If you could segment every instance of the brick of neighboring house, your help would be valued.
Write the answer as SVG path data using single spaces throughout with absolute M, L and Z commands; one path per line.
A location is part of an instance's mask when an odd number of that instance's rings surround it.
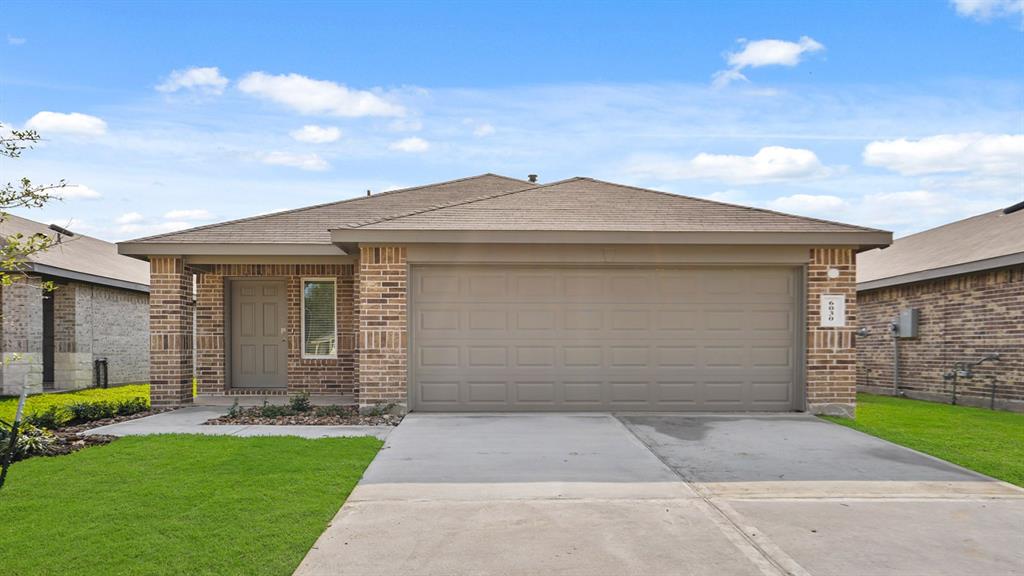
M 196 369 L 198 393 L 204 395 L 288 394 L 303 391 L 316 395 L 355 397 L 355 360 L 354 266 L 349 264 L 220 264 L 205 266 L 197 274 L 196 321 Z M 232 388 L 226 373 L 225 292 L 229 279 L 282 279 L 286 285 L 288 349 L 288 388 L 279 390 Z M 305 359 L 301 353 L 302 278 L 336 278 L 336 293 L 338 349 L 337 359 Z
M 856 356 L 854 333 L 857 322 L 858 307 L 855 278 L 856 274 L 855 257 L 851 249 L 816 248 L 811 250 L 807 273 L 806 299 L 807 303 L 806 399 L 809 412 L 852 417 L 856 400 Z M 820 298 L 822 294 L 843 295 L 846 301 L 846 327 L 820 327 Z M 828 274 L 829 269 L 838 270 L 838 277 L 830 278 Z
M 860 310 L 860 325 L 870 329 L 870 334 L 858 340 L 858 386 L 862 391 L 887 394 L 893 393 L 894 349 L 890 323 L 902 308 L 916 308 L 920 310 L 918 338 L 899 340 L 900 367 L 899 376 L 900 390 L 908 397 L 947 402 L 952 399 L 952 383 L 942 377 L 958 361 L 976 361 L 987 354 L 1001 353 L 1000 361 L 983 364 L 975 369 L 973 378 L 957 380 L 958 403 L 987 407 L 991 404 L 993 380 L 996 385 L 996 407 L 1024 412 L 1024 266 L 1010 267 L 864 291 L 859 294 Z
M 365 246 L 360 249 L 358 292 L 359 357 L 358 362 L 359 386 L 359 405 L 369 407 L 384 403 L 394 403 L 405 407 L 407 396 L 407 277 L 406 248 L 399 246 Z
M 153 256 L 150 260 L 150 362 L 151 404 L 155 407 L 177 406 L 192 403 L 193 356 L 193 282 L 191 270 L 180 257 Z

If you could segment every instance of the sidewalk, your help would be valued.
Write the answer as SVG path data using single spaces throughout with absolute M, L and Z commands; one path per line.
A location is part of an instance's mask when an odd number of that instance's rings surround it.
M 206 421 L 226 414 L 229 407 L 196 406 L 87 430 L 82 435 L 105 435 L 122 436 L 164 434 L 188 434 L 225 435 L 245 437 L 256 436 L 294 436 L 309 438 L 371 436 L 384 440 L 394 427 L 387 426 L 317 426 L 293 425 L 203 425 Z

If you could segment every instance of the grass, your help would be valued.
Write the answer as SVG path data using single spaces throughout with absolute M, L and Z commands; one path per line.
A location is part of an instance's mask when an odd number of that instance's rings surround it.
M 149 399 L 149 384 L 144 384 L 112 387 L 108 388 L 92 388 L 73 392 L 51 393 L 46 393 L 29 396 L 26 401 L 25 414 L 44 411 L 51 406 L 65 406 L 76 403 L 94 401 L 102 401 L 115 402 L 138 397 Z M 9 422 L 13 421 L 18 401 L 18 397 L 2 397 L 0 401 L 0 419 Z
M 0 573 L 14 575 L 201 574 L 234 575 L 291 574 L 349 494 L 382 444 L 374 438 L 340 438 L 309 440 L 292 437 L 245 438 L 177 435 L 122 438 L 109 445 L 89 448 L 67 456 L 30 459 L 13 465 L 7 484 L 0 492 Z
M 997 411 L 883 396 L 858 394 L 855 420 L 830 417 L 823 417 L 831 421 L 943 459 L 984 474 L 1024 487 L 1024 414 Z

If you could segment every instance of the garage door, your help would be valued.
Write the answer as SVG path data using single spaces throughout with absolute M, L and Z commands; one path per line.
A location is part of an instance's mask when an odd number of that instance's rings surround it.
M 795 408 L 797 270 L 792 268 L 744 267 L 669 268 L 572 268 L 424 266 L 412 268 L 410 396 L 414 410 L 430 411 L 619 410 L 658 411 L 781 411 Z

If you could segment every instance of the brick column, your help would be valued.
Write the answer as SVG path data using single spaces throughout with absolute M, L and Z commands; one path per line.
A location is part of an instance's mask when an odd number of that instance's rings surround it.
M 851 249 L 817 248 L 811 250 L 807 273 L 807 314 L 806 397 L 808 409 L 811 413 L 853 417 L 856 399 L 856 354 L 854 336 L 856 322 L 856 292 L 855 257 Z M 845 295 L 846 327 L 820 327 L 820 298 L 822 294 Z M 839 274 L 834 278 L 829 277 L 829 269 L 835 269 Z
M 361 407 L 367 408 L 383 403 L 394 403 L 405 407 L 407 402 L 407 276 L 406 251 L 405 247 L 381 246 L 365 246 L 360 249 L 358 280 L 358 369 L 359 385 L 358 400 Z
M 155 407 L 172 407 L 192 403 L 193 356 L 193 323 L 192 274 L 180 257 L 153 256 L 150 260 L 150 364 L 151 404 Z

